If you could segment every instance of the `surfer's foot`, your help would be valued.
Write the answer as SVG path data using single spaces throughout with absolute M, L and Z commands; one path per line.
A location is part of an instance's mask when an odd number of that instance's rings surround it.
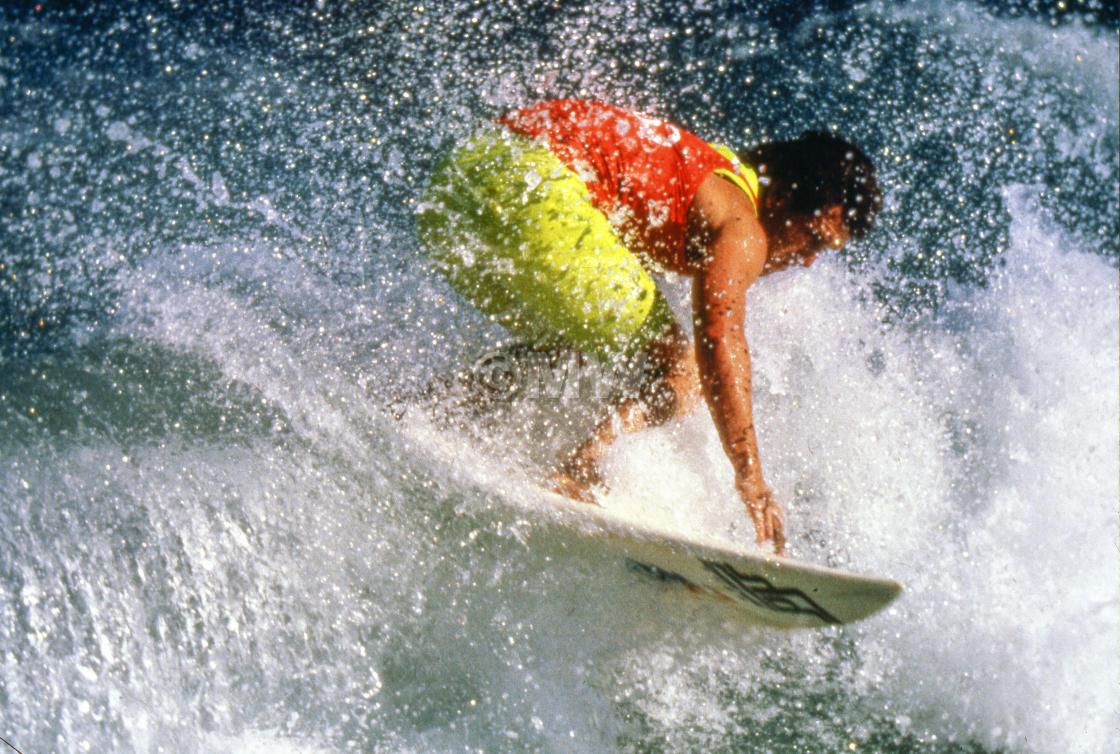
M 586 443 L 570 455 L 559 467 L 550 478 L 550 486 L 556 492 L 578 501 L 589 503 L 597 503 L 591 488 L 606 488 L 597 462 L 601 446 L 594 438 L 590 442 Z
M 566 469 L 562 469 L 552 474 L 548 480 L 550 488 L 555 492 L 580 502 L 599 505 L 592 491 L 592 481 L 582 474 L 575 474 Z

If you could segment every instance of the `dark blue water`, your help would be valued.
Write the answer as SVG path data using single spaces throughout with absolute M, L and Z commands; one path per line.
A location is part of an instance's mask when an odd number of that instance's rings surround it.
M 718 3 L 335 3 L 7 5 L 0 16 L 0 735 L 24 751 L 653 751 L 1106 752 L 1120 735 L 1118 539 L 1118 285 L 1120 210 L 1116 7 L 1099 3 L 731 5 Z M 766 279 L 747 306 L 761 448 L 799 556 L 902 579 L 907 597 L 887 614 L 849 629 L 787 635 L 736 628 L 587 555 L 576 537 L 535 529 L 530 502 L 538 467 L 511 424 L 466 417 L 455 430 L 398 407 L 504 339 L 426 266 L 410 218 L 427 170 L 446 145 L 505 108 L 549 96 L 591 96 L 641 108 L 733 145 L 834 126 L 864 146 L 880 167 L 887 205 L 875 233 L 808 271 Z M 623 443 L 607 462 L 614 504 L 727 539 L 748 539 L 709 419 L 703 413 Z M 684 299 L 682 281 L 665 281 L 672 299 Z

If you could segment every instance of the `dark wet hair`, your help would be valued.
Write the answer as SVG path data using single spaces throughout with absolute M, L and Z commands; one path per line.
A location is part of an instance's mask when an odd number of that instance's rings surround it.
M 757 170 L 764 186 L 763 193 L 772 192 L 785 197 L 790 209 L 807 214 L 838 204 L 842 206 L 845 224 L 853 237 L 862 237 L 871 228 L 882 205 L 882 197 L 871 161 L 860 148 L 836 135 L 825 131 L 807 131 L 794 140 L 763 143 L 745 152 L 742 159 Z

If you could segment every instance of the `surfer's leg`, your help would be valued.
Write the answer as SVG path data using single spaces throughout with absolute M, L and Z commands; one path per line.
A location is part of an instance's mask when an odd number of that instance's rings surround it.
M 699 401 L 701 394 L 698 366 L 691 343 L 677 323 L 673 320 L 660 336 L 650 341 L 639 355 L 643 373 L 643 379 L 636 396 L 624 399 L 610 416 L 600 423 L 589 437 L 572 452 L 552 479 L 554 489 L 567 496 L 593 503 L 590 486 L 603 486 L 600 468 L 601 460 L 611 444 L 620 436 L 663 424 L 673 418 L 689 413 Z
M 646 413 L 646 426 L 658 426 L 677 416 L 689 413 L 698 402 L 702 394 L 698 366 L 691 341 L 676 322 L 672 321 L 661 336 L 651 341 L 642 351 L 644 379 L 638 392 L 640 408 Z

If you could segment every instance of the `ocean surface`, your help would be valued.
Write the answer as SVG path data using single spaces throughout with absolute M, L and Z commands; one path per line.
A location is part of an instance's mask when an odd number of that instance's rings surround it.
M 22 752 L 872 752 L 1108 754 L 1120 742 L 1120 289 L 1120 196 L 1117 10 L 1113 3 L 963 3 L 497 2 L 43 2 L 0 7 L 0 737 Z M 760 446 L 767 477 L 785 506 L 793 555 L 904 581 L 906 594 L 885 613 L 852 627 L 785 633 L 732 625 L 686 596 L 590 555 L 575 536 L 540 526 L 536 486 L 554 452 L 589 422 L 603 385 L 626 378 L 578 362 L 519 365 L 506 335 L 456 297 L 425 261 L 411 218 L 427 172 L 443 149 L 487 119 L 517 105 L 553 95 L 594 97 L 632 106 L 735 145 L 833 127 L 865 146 L 880 167 L 886 205 L 877 230 L 807 270 L 771 275 L 752 288 L 747 306 Z M 711 422 L 703 409 L 666 427 L 624 439 L 608 457 L 606 504 L 732 541 L 754 541 Z M 517 389 L 490 405 L 464 405 L 461 387 L 492 383 L 494 363 Z M 676 306 L 688 298 L 684 280 L 664 280 Z

